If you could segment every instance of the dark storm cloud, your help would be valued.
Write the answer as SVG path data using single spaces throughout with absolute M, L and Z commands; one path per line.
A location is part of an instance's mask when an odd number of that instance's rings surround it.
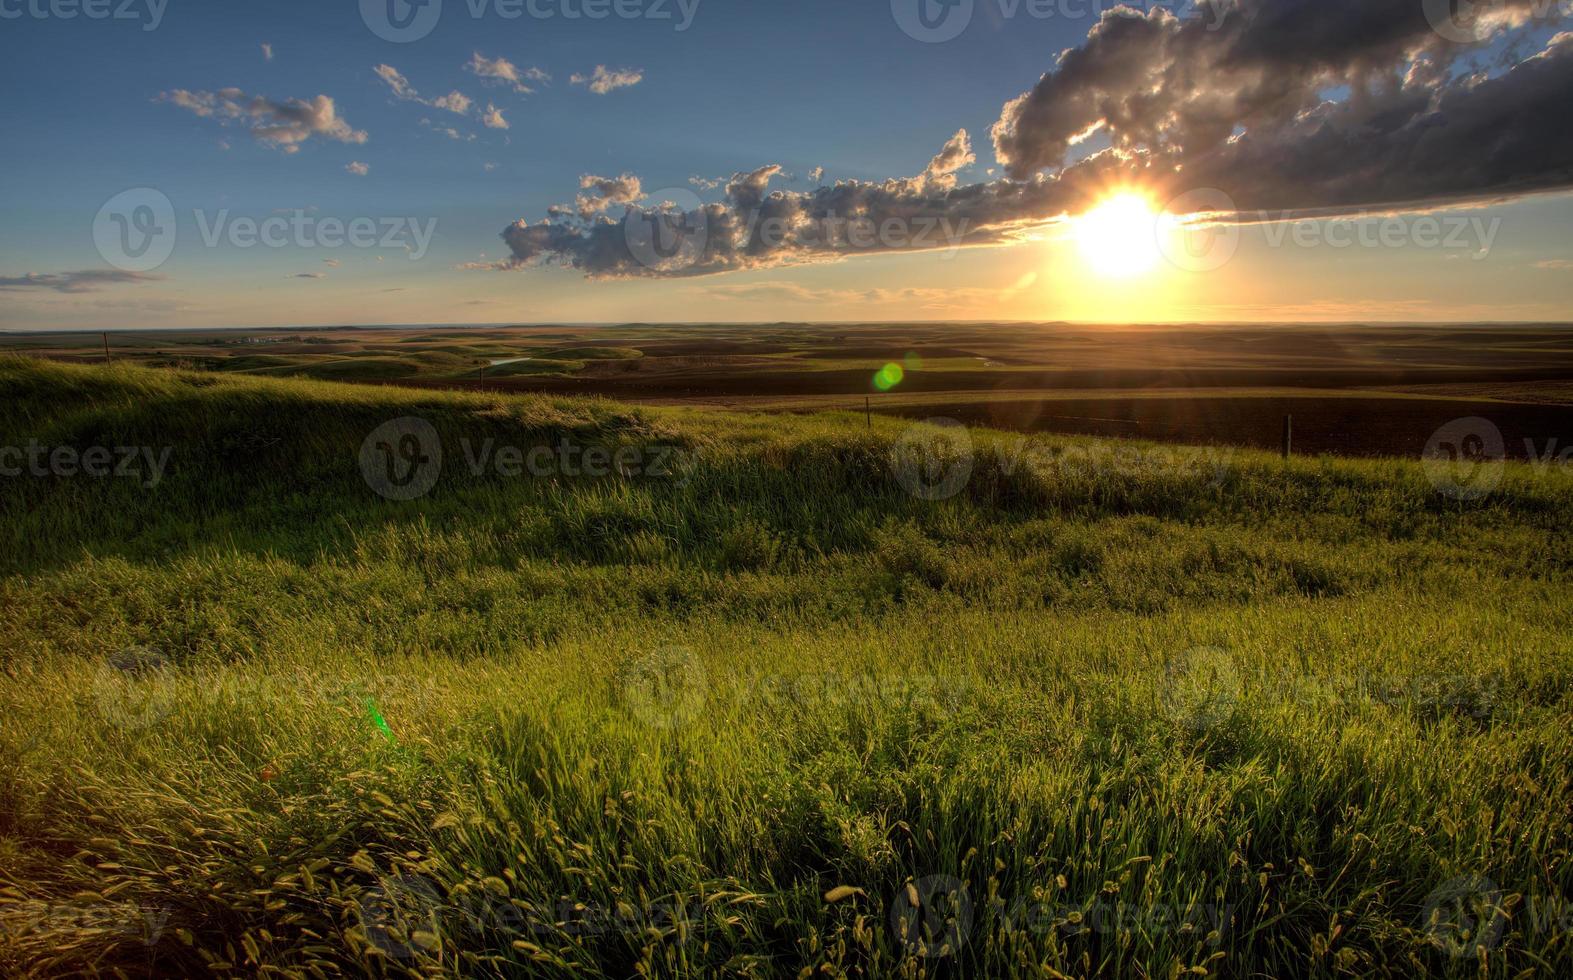
M 1561 34 L 1518 63 L 1488 71 L 1481 64 L 1524 45 L 1535 30 L 1568 17 L 1555 0 L 1501 0 L 1452 10 L 1447 0 L 1217 0 L 1183 20 L 1164 10 L 1112 10 L 1030 90 L 1006 103 L 990 135 L 1007 179 L 959 187 L 955 172 L 974 160 L 966 131 L 956 133 L 918 177 L 843 182 L 802 192 L 769 191 L 777 165 L 733 177 L 721 202 L 683 207 L 639 197 L 628 201 L 622 217 L 554 211 L 546 223 L 516 222 L 502 233 L 512 253 L 501 268 L 556 262 L 598 277 L 698 275 L 793 262 L 821 261 L 869 251 L 917 250 L 1004 242 L 1041 223 L 1080 210 L 1112 186 L 1136 183 L 1163 200 L 1202 188 L 1231 203 L 1239 220 L 1380 208 L 1411 208 L 1506 197 L 1573 185 L 1573 132 L 1562 121 L 1568 92 L 1573 92 L 1573 34 Z M 1096 137 L 1108 146 L 1096 153 L 1081 145 Z M 649 247 L 670 238 L 676 251 Z
M 1543 112 L 1567 93 L 1567 46 L 1559 39 L 1540 55 L 1491 80 L 1452 69 L 1474 47 L 1443 38 L 1431 23 L 1447 0 L 1222 0 L 1221 13 L 1181 21 L 1161 9 L 1147 15 L 1119 9 L 1104 16 L 1082 47 L 1067 52 L 1031 91 L 1008 103 L 993 131 L 997 157 L 1013 179 L 1064 166 L 1074 145 L 1102 130 L 1119 153 L 1148 155 L 1160 170 L 1184 175 L 1186 185 L 1219 187 L 1244 207 L 1288 210 L 1336 205 L 1393 203 L 1565 184 L 1569 160 L 1566 138 Z M 1531 14 L 1535 0 L 1504 0 L 1503 6 L 1467 8 L 1479 32 L 1509 31 Z M 1493 121 L 1481 113 L 1499 110 L 1507 91 L 1528 106 Z M 1345 87 L 1349 94 L 1342 102 L 1324 102 L 1324 92 Z M 1521 160 L 1502 159 L 1503 151 L 1526 154 Z M 1242 201 L 1231 184 L 1251 193 Z

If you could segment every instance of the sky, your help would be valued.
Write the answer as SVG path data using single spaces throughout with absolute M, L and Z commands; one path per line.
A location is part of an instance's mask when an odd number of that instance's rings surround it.
M 5 181 L 0 184 L 0 329 L 321 326 L 345 324 L 997 319 L 1088 322 L 1568 320 L 1573 309 L 1573 139 L 1565 120 L 1573 57 L 1567 4 L 1550 0 L 1450 6 L 1449 0 L 1227 0 L 1199 10 L 1184 1 L 1120 8 L 1087 0 L 526 0 L 0 0 L 0 68 L 11 96 L 0 105 Z

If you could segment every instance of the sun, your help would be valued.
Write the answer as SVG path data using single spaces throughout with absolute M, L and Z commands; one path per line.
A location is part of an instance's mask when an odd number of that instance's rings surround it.
M 1087 212 L 1073 219 L 1074 238 L 1085 262 L 1098 275 L 1110 278 L 1124 278 L 1148 271 L 1156 264 L 1160 256 L 1157 234 L 1159 216 L 1147 198 L 1136 192 L 1119 192 L 1103 200 Z

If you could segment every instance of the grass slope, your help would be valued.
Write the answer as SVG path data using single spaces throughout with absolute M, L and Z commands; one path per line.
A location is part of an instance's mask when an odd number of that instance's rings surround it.
M 1573 970 L 1568 922 L 1570 818 L 1569 481 L 1511 464 L 1499 492 L 1467 505 L 1438 497 L 1416 463 L 1303 459 L 1046 438 L 1023 456 L 1015 437 L 975 431 L 971 479 L 954 499 L 928 502 L 905 492 L 892 452 L 906 423 L 841 414 L 787 418 L 628 408 L 613 402 L 405 391 L 304 380 L 65 366 L 0 359 L 0 445 L 170 447 L 163 480 L 0 476 L 0 972 L 463 976 L 845 976 L 1506 975 Z M 442 438 L 442 474 L 429 495 L 399 504 L 372 493 L 357 462 L 366 436 L 391 418 L 422 417 Z M 513 477 L 470 462 L 501 445 L 668 455 L 663 475 Z

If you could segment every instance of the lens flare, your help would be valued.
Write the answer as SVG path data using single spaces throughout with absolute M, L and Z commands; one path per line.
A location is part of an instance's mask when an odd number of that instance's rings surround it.
M 903 367 L 899 364 L 892 362 L 885 365 L 874 375 L 873 384 L 879 391 L 888 391 L 899 385 L 904 378 L 905 374 Z
M 395 741 L 393 732 L 381 713 L 373 697 L 367 696 L 363 700 L 369 718 L 377 729 L 390 741 Z

